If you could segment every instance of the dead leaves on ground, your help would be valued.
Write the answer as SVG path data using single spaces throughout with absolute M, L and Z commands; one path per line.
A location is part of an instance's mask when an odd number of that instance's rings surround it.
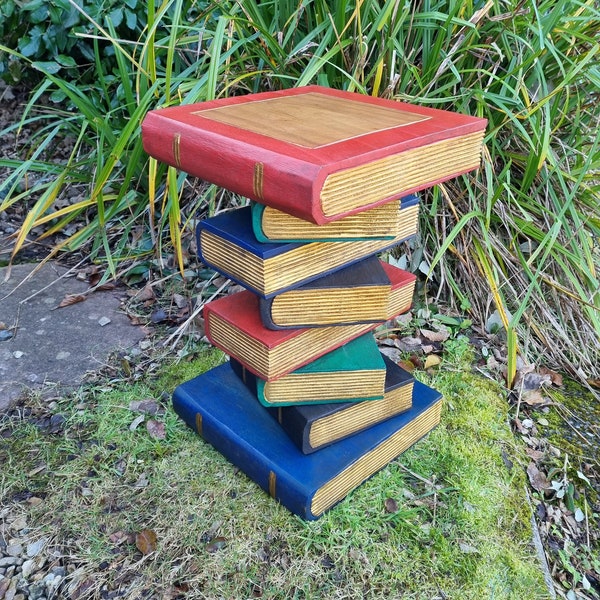
M 88 283 L 89 287 L 86 293 L 76 294 L 66 294 L 60 302 L 55 308 L 64 308 L 85 301 L 90 293 L 101 291 L 107 291 L 115 289 L 116 283 L 113 279 L 100 283 L 105 275 L 99 269 L 97 265 L 92 265 L 77 272 L 76 279 Z
M 129 424 L 129 431 L 135 431 L 149 417 L 164 415 L 165 409 L 152 398 L 133 401 L 129 403 L 129 410 L 133 412 L 137 412 L 141 413 Z M 150 437 L 155 440 L 162 440 L 166 439 L 166 428 L 164 423 L 153 418 L 149 418 L 146 423 L 146 429 Z
M 417 327 L 407 335 L 401 335 L 403 321 L 411 319 L 411 313 L 407 313 L 394 320 L 400 325 L 400 329 L 384 329 L 378 340 L 381 351 L 407 371 L 412 371 L 416 368 L 428 370 L 439 367 L 442 361 L 443 347 L 444 343 L 451 337 L 452 333 L 444 324 L 440 323 L 427 327 Z M 409 359 L 403 358 L 405 354 L 409 354 Z
M 157 547 L 158 538 L 156 534 L 153 530 L 149 529 L 144 529 L 137 533 L 135 537 L 135 544 L 137 548 L 143 555 L 147 555 L 155 551 Z

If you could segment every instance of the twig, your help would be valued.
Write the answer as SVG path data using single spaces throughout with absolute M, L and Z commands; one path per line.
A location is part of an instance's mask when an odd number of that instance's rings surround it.
M 179 341 L 190 324 L 200 313 L 205 304 L 211 301 L 221 293 L 231 282 L 228 278 L 207 300 L 201 301 L 196 303 L 196 306 L 193 312 L 162 344 L 164 346 L 168 345 L 174 338 L 173 346 Z M 216 273 L 204 284 L 207 285 L 219 274 Z
M 525 490 L 530 507 L 530 520 L 532 528 L 534 546 L 541 566 L 545 582 L 551 598 L 556 600 L 556 593 L 553 580 L 546 556 L 540 533 L 535 518 L 531 498 L 529 491 L 526 486 Z

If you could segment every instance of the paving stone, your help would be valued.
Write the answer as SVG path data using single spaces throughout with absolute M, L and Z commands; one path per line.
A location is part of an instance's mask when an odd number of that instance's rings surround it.
M 23 264 L 0 268 L 0 320 L 11 335 L 5 334 L 0 339 L 0 413 L 10 408 L 24 392 L 31 389 L 39 391 L 58 388 L 72 389 L 83 383 L 86 372 L 97 371 L 105 362 L 112 351 L 134 347 L 146 335 L 143 328 L 132 325 L 122 310 L 119 295 L 112 291 L 95 292 L 87 295 L 85 300 L 60 308 L 56 308 L 68 294 L 78 295 L 88 291 L 88 284 L 68 274 L 68 268 L 50 261 L 37 270 L 38 264 Z

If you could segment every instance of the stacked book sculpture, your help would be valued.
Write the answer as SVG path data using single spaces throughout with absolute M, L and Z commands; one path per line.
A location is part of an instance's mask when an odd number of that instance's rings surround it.
M 277 92 L 268 92 L 150 111 L 142 126 L 144 148 L 154 158 L 249 198 L 251 205 L 206 219 L 196 229 L 201 261 L 247 288 L 208 303 L 203 309 L 208 340 L 229 355 L 229 361 L 178 386 L 173 395 L 173 408 L 186 423 L 290 511 L 306 519 L 316 519 L 429 432 L 440 420 L 441 396 L 437 391 L 419 382 L 380 352 L 372 332 L 378 325 L 410 309 L 416 277 L 380 260 L 377 255 L 416 234 L 419 202 L 415 192 L 478 167 L 486 120 L 317 86 L 310 86 Z

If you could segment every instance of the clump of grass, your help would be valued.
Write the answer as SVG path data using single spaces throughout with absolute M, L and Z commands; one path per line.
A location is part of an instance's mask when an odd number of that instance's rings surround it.
M 316 522 L 305 522 L 290 514 L 181 422 L 167 405 L 165 413 L 152 417 L 165 424 L 165 440 L 153 440 L 142 423 L 135 430 L 130 425 L 137 415 L 129 409 L 130 401 L 151 398 L 159 402 L 165 391 L 223 359 L 220 352 L 211 351 L 188 363 L 171 366 L 159 380 L 101 386 L 80 393 L 76 399 L 60 399 L 55 408 L 66 417 L 65 428 L 52 436 L 24 420 L 5 418 L 0 453 L 7 466 L 3 471 L 2 504 L 16 503 L 26 490 L 44 499 L 41 504 L 18 503 L 37 533 L 50 536 L 52 547 L 74 574 L 63 585 L 72 591 L 87 580 L 87 598 L 117 590 L 133 598 L 149 589 L 163 597 L 179 593 L 193 597 L 378 597 L 545 598 L 549 597 L 531 540 L 530 513 L 525 494 L 521 454 L 507 424 L 507 407 L 496 384 L 456 369 L 442 371 L 427 380 L 445 395 L 442 422 L 432 433 L 353 492 Z M 157 535 L 156 551 L 144 556 L 134 545 L 135 534 L 149 528 Z M 511 470 L 505 466 L 502 453 L 516 464 Z M 46 468 L 35 473 L 42 460 Z

